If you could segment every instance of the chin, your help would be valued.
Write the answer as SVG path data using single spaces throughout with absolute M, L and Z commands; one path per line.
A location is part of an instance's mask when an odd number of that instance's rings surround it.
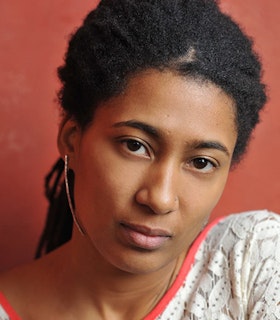
M 115 258 L 111 257 L 111 258 L 108 262 L 120 271 L 134 275 L 143 275 L 152 273 L 157 271 L 169 265 L 175 258 L 164 259 L 163 257 L 159 257 L 159 254 L 155 252 L 139 251 L 132 254 L 127 254 L 123 257 Z

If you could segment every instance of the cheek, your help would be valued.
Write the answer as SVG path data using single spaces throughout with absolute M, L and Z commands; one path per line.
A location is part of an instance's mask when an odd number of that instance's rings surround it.
M 208 203 L 209 211 L 209 215 L 219 201 L 223 193 L 224 189 L 227 179 L 228 173 L 226 172 L 225 174 L 219 177 L 216 182 L 208 186 L 206 192 L 205 190 L 206 198 L 206 202 Z M 202 194 L 201 197 L 203 196 Z
M 102 150 L 104 148 L 99 148 L 99 153 L 95 148 L 89 152 L 88 150 L 80 154 L 79 165 L 75 174 L 75 200 L 77 209 L 80 215 L 85 216 L 85 215 L 94 216 L 99 213 L 98 219 L 101 223 L 102 218 L 112 216 L 118 211 L 123 211 L 133 200 L 133 193 L 136 188 L 139 174 L 139 170 L 134 170 L 135 168 L 126 164 L 117 157 L 114 152 Z
M 223 190 L 226 180 L 226 175 L 222 178 L 221 176 L 216 183 L 212 182 L 208 184 L 198 184 L 196 188 L 192 184 L 193 192 L 189 192 L 189 195 L 184 197 L 182 202 L 181 209 L 180 221 L 177 225 L 179 229 L 177 234 L 178 236 L 176 240 L 176 250 L 181 251 L 185 250 L 186 247 L 189 247 L 194 240 L 206 225 L 208 221 L 210 215 L 219 200 Z
M 181 207 L 182 217 L 185 219 L 192 219 L 195 223 L 202 224 L 207 219 L 218 202 L 223 192 L 227 179 L 228 174 L 228 170 L 225 169 L 217 175 L 215 179 L 211 179 L 208 181 L 200 181 L 195 178 L 189 180 L 187 185 L 184 189 L 185 191 L 181 197 Z

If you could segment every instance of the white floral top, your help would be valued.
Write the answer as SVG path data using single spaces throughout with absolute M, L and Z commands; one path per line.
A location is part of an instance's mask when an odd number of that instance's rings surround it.
M 196 320 L 258 320 L 263 319 L 271 320 L 280 319 L 280 215 L 275 214 L 265 211 L 253 211 L 229 216 L 217 223 L 206 228 L 193 245 L 179 274 L 173 285 L 159 304 L 144 320 L 171 320 L 187 319 Z
M 254 211 L 232 215 L 213 223 L 206 227 L 193 244 L 175 281 L 166 294 L 150 314 L 146 316 L 144 320 L 265 320 L 271 320 L 280 319 L 280 215 L 264 211 Z M 20 320 L 3 295 L 0 294 L 0 320 Z

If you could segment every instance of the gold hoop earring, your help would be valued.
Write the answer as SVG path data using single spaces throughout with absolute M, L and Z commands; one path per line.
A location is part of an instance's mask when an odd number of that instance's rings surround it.
M 65 164 L 64 166 L 65 184 L 66 191 L 67 197 L 68 202 L 69 206 L 72 216 L 74 222 L 79 231 L 82 235 L 84 235 L 86 234 L 84 229 L 78 218 L 77 218 L 73 204 L 70 193 L 68 177 L 68 155 L 65 155 L 64 160 Z

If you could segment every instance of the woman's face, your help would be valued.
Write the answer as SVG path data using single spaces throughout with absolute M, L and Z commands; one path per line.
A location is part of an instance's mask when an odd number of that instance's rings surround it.
M 84 131 L 76 130 L 73 150 L 70 151 L 71 166 L 75 173 L 75 200 L 76 212 L 84 227 L 93 245 L 93 249 L 100 259 L 119 269 L 133 273 L 146 273 L 160 269 L 185 253 L 207 221 L 209 215 L 219 199 L 227 179 L 237 135 L 235 125 L 234 104 L 231 98 L 213 84 L 184 78 L 169 72 L 162 72 L 150 70 L 131 79 L 124 93 L 108 101 L 97 109 L 93 123 Z

